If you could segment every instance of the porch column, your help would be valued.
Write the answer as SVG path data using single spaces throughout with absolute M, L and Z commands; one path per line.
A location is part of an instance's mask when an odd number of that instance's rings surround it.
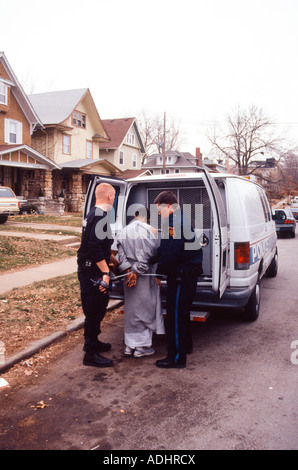
M 53 193 L 52 174 L 52 170 L 37 170 L 35 171 L 36 175 L 36 179 L 40 184 L 40 185 L 43 190 L 45 197 L 45 199 L 52 199 L 53 197 Z
M 82 174 L 79 172 L 74 172 L 72 173 L 71 182 L 70 193 L 69 210 L 73 212 L 81 212 L 83 209 L 83 203 L 82 182 Z

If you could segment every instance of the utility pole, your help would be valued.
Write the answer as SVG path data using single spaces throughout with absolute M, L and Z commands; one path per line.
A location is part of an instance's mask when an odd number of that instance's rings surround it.
M 163 174 L 165 174 L 165 153 L 166 149 L 165 151 L 166 141 L 166 112 L 164 112 L 164 128 L 163 145 Z

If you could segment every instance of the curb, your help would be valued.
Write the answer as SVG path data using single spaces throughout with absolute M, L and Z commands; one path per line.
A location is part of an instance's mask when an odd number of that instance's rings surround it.
M 52 344 L 54 342 L 70 333 L 79 329 L 83 327 L 84 323 L 84 316 L 82 316 L 69 323 L 63 331 L 58 331 L 46 337 L 29 344 L 27 348 L 12 356 L 6 360 L 4 364 L 0 364 L 0 373 L 4 372 L 22 360 L 27 359 L 38 353 L 41 350 Z M 120 300 L 118 301 L 112 301 L 110 307 L 108 304 L 107 311 L 109 311 L 122 305 L 124 301 Z

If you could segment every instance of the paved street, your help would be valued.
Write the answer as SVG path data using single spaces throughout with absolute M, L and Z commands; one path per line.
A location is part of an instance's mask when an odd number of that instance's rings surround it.
M 262 298 L 260 318 L 255 323 L 244 323 L 232 312 L 213 313 L 205 324 L 193 323 L 194 353 L 188 357 L 188 368 L 180 370 L 164 370 L 156 368 L 155 361 L 165 355 L 166 343 L 163 337 L 155 338 L 156 356 L 141 359 L 123 358 L 123 318 L 106 325 L 102 339 L 111 341 L 114 347 L 107 355 L 115 360 L 114 368 L 98 369 L 82 366 L 82 343 L 80 338 L 74 338 L 71 347 L 65 348 L 65 355 L 51 365 L 48 373 L 32 380 L 32 384 L 16 390 L 8 388 L 0 392 L 0 449 L 74 449 L 121 450 L 144 449 L 148 450 L 225 449 L 298 449 L 298 386 L 297 382 L 298 372 L 297 355 L 291 346 L 298 338 L 297 314 L 298 237 L 278 240 L 279 254 L 279 273 L 276 279 L 264 278 L 262 285 Z M 48 406 L 35 408 L 41 401 Z

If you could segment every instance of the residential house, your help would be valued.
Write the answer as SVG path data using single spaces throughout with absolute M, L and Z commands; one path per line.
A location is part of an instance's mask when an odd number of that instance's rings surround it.
M 32 146 L 32 134 L 38 129 L 43 133 L 43 124 L 20 84 L 7 59 L 4 52 L 0 52 L 0 185 L 11 187 L 18 196 L 23 196 L 24 198 L 37 197 L 40 187 L 43 186 L 47 188 L 47 196 L 50 196 L 51 192 L 52 170 L 58 168 L 58 165 L 50 159 L 41 151 L 39 151 Z
M 176 173 L 187 173 L 198 172 L 200 168 L 198 168 L 200 161 L 197 157 L 194 157 L 191 153 L 187 152 L 181 152 L 177 150 L 169 150 L 165 152 L 165 174 Z M 163 154 L 154 154 L 147 158 L 146 162 L 142 166 L 142 171 L 148 170 L 154 175 L 163 174 Z
M 144 146 L 138 129 L 137 120 L 133 117 L 130 118 L 112 119 L 102 121 L 105 129 L 111 140 L 99 143 L 100 151 L 99 156 L 108 161 L 120 169 L 123 173 L 125 178 L 127 172 L 133 172 L 136 174 L 142 173 L 142 159 L 145 152 Z
M 78 211 L 82 210 L 89 182 L 93 173 L 112 176 L 123 176 L 122 172 L 112 162 L 100 157 L 100 145 L 104 142 L 109 142 L 110 138 L 99 115 L 89 89 L 81 89 L 35 94 L 29 96 L 31 102 L 40 117 L 44 127 L 43 129 L 37 129 L 32 138 L 32 144 L 38 151 L 42 152 L 59 166 L 60 171 L 53 171 L 53 197 L 58 197 L 62 190 L 65 197 L 66 208 L 70 211 Z
M 164 170 L 166 174 L 189 173 L 199 172 L 200 168 L 204 168 L 211 172 L 226 172 L 226 168 L 225 166 L 206 158 L 202 159 L 202 155 L 200 148 L 196 148 L 195 156 L 188 152 L 181 152 L 177 150 L 169 150 L 165 152 L 165 166 L 163 161 L 164 157 L 163 154 L 154 154 L 147 158 L 146 162 L 142 166 L 143 171 L 147 170 L 151 172 L 151 174 L 163 174 Z

